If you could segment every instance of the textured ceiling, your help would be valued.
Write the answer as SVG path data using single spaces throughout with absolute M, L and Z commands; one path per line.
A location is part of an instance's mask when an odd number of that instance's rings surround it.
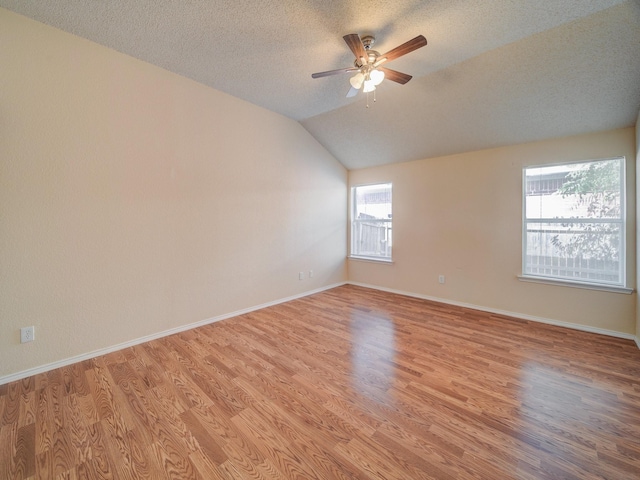
M 254 0 L 181 2 L 166 0 L 59 0 L 51 3 L 38 0 L 0 0 L 1 6 L 156 65 L 297 120 L 348 168 L 357 168 L 633 125 L 640 107 L 640 0 L 367 0 Z M 311 73 L 351 66 L 354 58 L 341 37 L 349 33 L 376 35 L 375 49 L 384 52 L 422 33 L 430 44 L 388 65 L 415 77 L 404 87 L 386 80 L 376 91 L 377 102 L 366 109 L 365 94 L 347 100 L 349 74 L 313 79 Z

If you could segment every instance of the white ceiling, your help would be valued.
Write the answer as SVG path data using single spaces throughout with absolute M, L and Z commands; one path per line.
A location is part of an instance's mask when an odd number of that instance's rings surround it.
M 298 121 L 346 166 L 351 169 L 634 125 L 640 106 L 640 0 L 260 0 L 211 1 L 133 0 L 56 0 L 0 0 L 1 6 L 143 60 L 287 116 Z M 375 49 L 382 53 L 422 33 L 430 44 L 388 65 L 415 77 L 403 87 L 387 80 L 376 91 L 377 102 L 367 109 L 365 94 L 347 100 L 349 74 L 313 79 L 310 73 L 352 66 L 353 56 L 341 37 L 349 33 L 376 35 Z

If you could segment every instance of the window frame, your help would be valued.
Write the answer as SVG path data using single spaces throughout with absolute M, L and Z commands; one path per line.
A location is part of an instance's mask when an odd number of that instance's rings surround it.
M 349 216 L 350 230 L 349 253 L 348 258 L 357 260 L 388 264 L 393 264 L 393 244 L 389 248 L 389 256 L 366 255 L 354 253 L 355 237 L 356 225 L 369 221 L 373 221 L 391 225 L 387 229 L 388 232 L 393 230 L 393 182 L 389 181 L 383 181 L 381 182 L 376 182 L 352 185 L 350 189 Z M 358 188 L 378 186 L 384 186 L 389 185 L 391 193 L 391 216 L 386 219 L 357 219 L 357 197 L 356 192 Z
M 634 290 L 627 287 L 627 274 L 626 270 L 627 254 L 627 181 L 626 176 L 627 162 L 625 156 L 613 156 L 601 158 L 532 165 L 525 165 L 522 169 L 522 272 L 518 277 L 522 281 L 574 287 L 631 294 Z M 613 223 L 620 226 L 620 282 L 612 282 L 583 279 L 576 279 L 559 276 L 527 273 L 527 238 L 528 226 L 532 223 Z M 574 165 L 608 161 L 611 160 L 620 160 L 620 219 L 603 219 L 583 217 L 527 218 L 527 171 L 531 169 Z

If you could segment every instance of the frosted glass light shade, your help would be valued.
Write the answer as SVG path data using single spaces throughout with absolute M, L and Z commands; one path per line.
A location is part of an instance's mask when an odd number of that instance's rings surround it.
M 366 93 L 373 91 L 376 89 L 376 86 L 373 80 L 367 80 L 365 81 L 364 82 L 364 87 L 363 92 Z
M 385 76 L 384 72 L 380 70 L 372 70 L 370 73 L 370 77 L 373 84 L 377 86 L 378 85 L 384 80 Z
M 357 74 L 352 77 L 351 76 L 350 82 L 351 86 L 356 89 L 360 89 L 363 83 L 364 79 L 364 75 L 360 72 L 357 73 Z

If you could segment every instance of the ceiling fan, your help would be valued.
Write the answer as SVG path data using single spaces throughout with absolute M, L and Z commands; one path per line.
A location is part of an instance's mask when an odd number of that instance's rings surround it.
M 351 87 L 346 97 L 354 97 L 362 88 L 365 93 L 373 91 L 386 78 L 397 83 L 406 84 L 413 76 L 381 66 L 383 63 L 387 63 L 426 45 L 428 41 L 422 34 L 383 54 L 371 49 L 375 41 L 374 36 L 368 35 L 361 37 L 357 34 L 349 34 L 342 37 L 355 56 L 354 66 L 312 74 L 312 79 L 344 73 L 357 72 L 350 80 Z

